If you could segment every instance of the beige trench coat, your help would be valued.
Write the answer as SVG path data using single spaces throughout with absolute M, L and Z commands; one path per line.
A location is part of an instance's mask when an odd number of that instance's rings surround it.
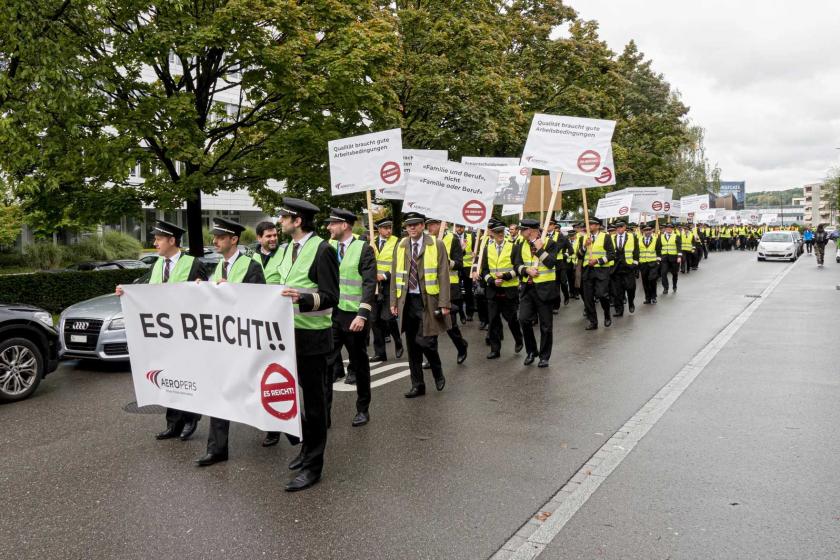
M 436 336 L 448 330 L 450 321 L 449 317 L 436 317 L 433 311 L 439 308 L 450 308 L 449 259 L 443 242 L 424 233 L 421 251 L 418 257 L 420 268 L 419 272 L 420 288 L 424 306 L 422 336 Z M 422 267 L 422 259 L 425 252 L 425 247 L 431 245 L 436 242 L 438 255 L 437 264 L 437 277 L 443 280 L 439 281 L 440 291 L 439 295 L 431 295 L 426 292 L 425 282 Z M 405 270 L 408 271 L 411 252 L 408 237 L 401 239 L 396 249 L 392 266 L 390 284 L 390 307 L 398 307 L 398 316 L 402 317 L 408 291 L 407 286 L 399 298 L 396 297 L 397 291 L 396 286 L 397 254 L 400 246 L 405 247 Z

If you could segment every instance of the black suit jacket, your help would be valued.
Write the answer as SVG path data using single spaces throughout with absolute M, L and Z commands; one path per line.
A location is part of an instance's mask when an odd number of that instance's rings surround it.
M 259 284 L 266 284 L 263 267 L 252 258 L 248 257 L 245 255 L 241 255 L 237 258 L 248 258 L 250 262 L 247 272 L 243 278 L 242 283 Z
M 533 288 L 536 292 L 539 299 L 544 302 L 551 302 L 558 298 L 559 294 L 556 282 L 543 282 L 528 284 L 530 277 L 527 273 L 526 269 L 532 266 L 531 262 L 525 263 L 522 254 L 522 247 L 527 241 L 514 245 L 512 258 L 514 269 L 520 277 L 522 281 L 520 285 L 520 292 Z M 545 267 L 552 269 L 556 268 L 557 262 L 557 256 L 559 248 L 558 244 L 552 240 L 546 239 L 544 247 L 539 250 L 535 250 L 532 246 L 531 251 L 534 256 L 540 260 Z
M 632 271 L 636 265 L 628 265 L 625 258 L 624 249 L 617 246 L 618 240 L 616 237 L 615 244 L 615 249 L 616 255 L 614 271 L 617 272 L 623 272 Z M 625 246 L 629 238 L 633 238 L 634 246 L 632 252 L 632 261 L 638 264 L 639 258 L 639 245 L 640 241 L 631 232 L 625 232 Z

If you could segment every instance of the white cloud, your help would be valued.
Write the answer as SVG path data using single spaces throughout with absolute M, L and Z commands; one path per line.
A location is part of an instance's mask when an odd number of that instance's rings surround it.
M 796 2 L 741 0 L 708 0 L 701 2 L 657 0 L 571 0 L 571 4 L 583 18 L 599 21 L 601 37 L 618 53 L 631 38 L 680 94 L 691 109 L 689 116 L 706 129 L 706 148 L 710 162 L 719 164 L 726 180 L 746 180 L 748 191 L 793 187 L 823 179 L 828 169 L 838 164 L 840 133 L 840 2 L 825 0 L 800 0 Z

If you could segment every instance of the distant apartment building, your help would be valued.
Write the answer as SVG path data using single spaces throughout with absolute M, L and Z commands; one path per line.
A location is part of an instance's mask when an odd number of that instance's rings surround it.
M 814 183 L 803 186 L 804 204 L 803 203 L 804 215 L 804 220 L 808 225 L 815 226 L 821 223 L 826 224 L 837 224 L 837 212 L 836 201 L 832 200 L 833 196 L 833 191 L 820 183 Z

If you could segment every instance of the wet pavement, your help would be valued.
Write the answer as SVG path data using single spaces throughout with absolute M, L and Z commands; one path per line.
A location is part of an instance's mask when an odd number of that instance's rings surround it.
M 243 425 L 232 426 L 230 461 L 200 470 L 191 463 L 204 452 L 208 423 L 204 418 L 191 442 L 156 441 L 152 435 L 164 427 L 163 415 L 126 412 L 134 398 L 128 369 L 68 361 L 42 383 L 33 399 L 0 407 L 0 491 L 5 499 L 0 520 L 0 558 L 482 558 L 490 557 L 633 415 L 788 265 L 756 262 L 753 253 L 713 254 L 696 273 L 681 277 L 677 295 L 661 296 L 656 308 L 639 304 L 635 315 L 615 319 L 611 328 L 585 333 L 580 302 L 574 301 L 555 318 L 555 346 L 550 368 L 524 367 L 508 332 L 500 359 L 490 362 L 476 321 L 462 328 L 471 348 L 466 364 L 456 366 L 454 347 L 446 337 L 440 338 L 447 388 L 410 401 L 401 397 L 409 384 L 398 366 L 373 378 L 392 380 L 374 388 L 370 425 L 352 429 L 355 393 L 336 392 L 323 481 L 307 491 L 289 495 L 281 490 L 291 476 L 285 465 L 297 454 L 285 441 L 273 448 L 261 448 L 262 432 Z M 835 546 L 839 521 L 828 516 L 840 492 L 829 487 L 828 469 L 818 478 L 812 468 L 840 464 L 829 426 L 836 422 L 836 359 L 830 329 L 837 306 L 840 264 L 820 271 L 803 259 L 660 422 L 542 553 L 547 558 L 744 558 L 767 530 L 793 551 L 795 534 L 809 534 L 815 559 Z M 790 341 L 791 352 L 779 356 L 766 337 Z M 805 512 L 782 530 L 782 520 Z

